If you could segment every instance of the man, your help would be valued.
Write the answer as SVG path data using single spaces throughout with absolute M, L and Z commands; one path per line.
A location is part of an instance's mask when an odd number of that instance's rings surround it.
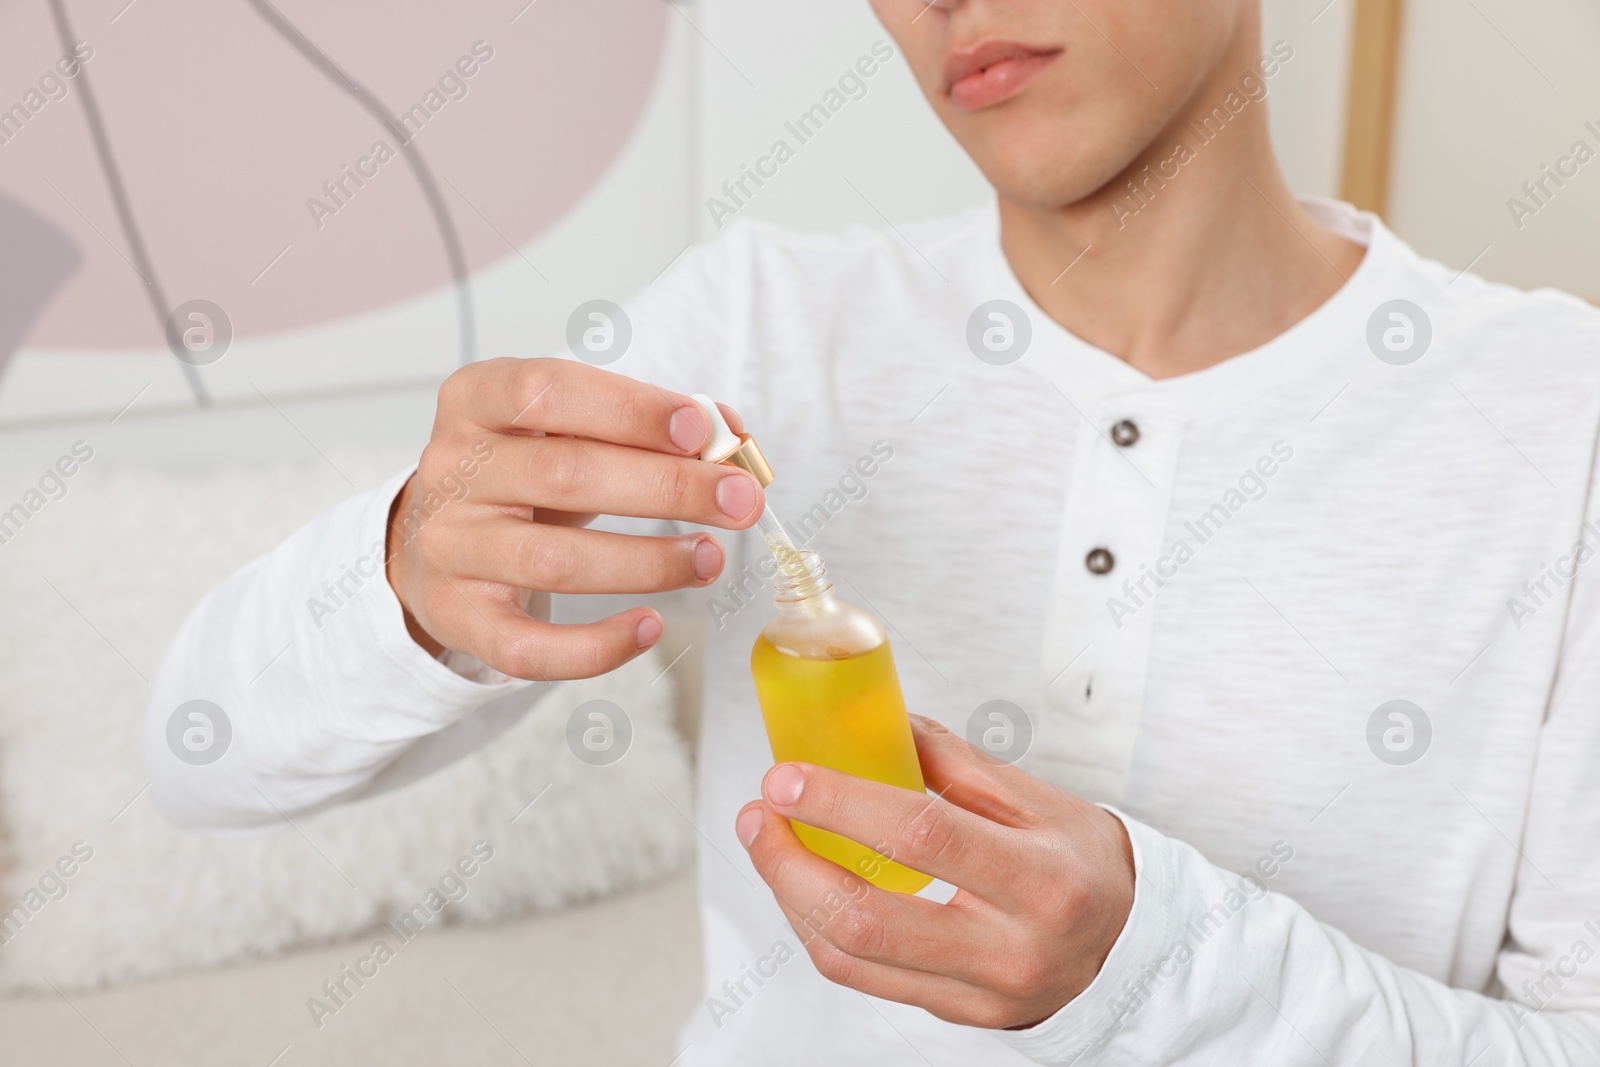
M 194 691 L 226 692 L 256 742 L 225 780 L 203 777 L 151 747 L 156 796 L 170 816 L 195 827 L 257 826 L 352 795 L 519 679 L 568 679 L 613 670 L 661 637 L 659 613 L 638 605 L 585 625 L 546 622 L 553 598 L 702 588 L 754 561 L 751 542 L 698 532 L 657 538 L 585 528 L 596 513 L 674 519 L 737 531 L 755 523 L 765 497 L 750 477 L 695 460 L 708 426 L 685 393 L 706 390 L 743 414 L 781 475 L 772 488 L 779 513 L 813 512 L 833 575 L 890 623 L 931 797 L 804 765 L 768 766 L 745 658 L 764 611 L 724 611 L 709 643 L 699 822 L 708 993 L 718 997 L 794 925 L 812 961 L 691 1022 L 684 1062 L 699 1064 L 1600 1063 L 1600 786 L 1600 668 L 1587 662 L 1600 630 L 1589 511 L 1600 403 L 1600 318 L 1570 297 L 1514 292 L 1421 260 L 1369 215 L 1292 197 L 1271 154 L 1262 95 L 1290 47 L 1262 54 L 1257 0 L 874 0 L 936 112 L 996 187 L 995 205 L 899 233 L 812 238 L 738 225 L 640 297 L 623 378 L 570 360 L 491 360 L 451 376 L 420 466 L 319 520 L 212 594 L 179 637 L 157 688 L 152 723 Z M 846 834 L 958 888 L 947 903 L 883 893 L 798 847 L 788 817 Z M 315 639 L 298 605 L 388 528 L 389 572 Z M 465 458 L 492 444 L 466 498 L 395 534 Z M 1023 771 L 967 745 L 968 725 L 1032 733 Z M 858 459 L 886 454 L 850 508 L 811 508 Z M 219 663 L 262 663 L 290 634 L 296 654 L 254 691 Z M 726 861 L 742 847 L 772 893 L 754 891 Z

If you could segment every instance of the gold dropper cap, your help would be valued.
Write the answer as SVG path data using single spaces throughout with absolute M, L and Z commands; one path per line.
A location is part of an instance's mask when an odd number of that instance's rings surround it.
M 728 425 L 716 403 L 706 394 L 692 394 L 691 398 L 699 405 L 711 425 L 711 437 L 699 455 L 702 460 L 738 467 L 752 474 L 763 489 L 774 481 L 775 475 L 753 437 L 747 433 L 735 434 Z
M 754 439 L 748 434 L 739 434 L 739 446 L 716 462 L 737 467 L 751 473 L 763 489 L 774 481 L 774 473 Z

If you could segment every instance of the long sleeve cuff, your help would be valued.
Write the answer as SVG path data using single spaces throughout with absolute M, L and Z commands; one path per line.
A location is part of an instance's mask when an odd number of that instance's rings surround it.
M 404 609 L 384 573 L 382 579 L 363 584 L 354 602 L 366 627 L 371 649 L 379 654 L 426 699 L 421 710 L 439 715 L 438 725 L 445 725 L 504 691 L 524 684 L 488 667 L 470 655 L 447 649 L 437 658 L 428 654 L 411 636 L 404 623 Z M 416 468 L 409 466 L 363 499 L 356 543 L 373 551 L 381 570 L 386 553 L 389 516 L 396 498 Z M 367 557 L 367 553 L 356 560 L 359 567 Z
M 453 723 L 495 697 L 526 684 L 487 670 L 470 657 L 458 656 L 453 664 L 431 655 L 412 638 L 405 625 L 403 607 L 387 579 L 385 564 L 389 516 L 394 500 L 415 468 L 405 469 L 374 490 L 357 497 L 298 531 L 267 560 L 271 574 L 252 591 L 279 600 L 276 590 L 309 587 L 303 603 L 291 602 L 289 623 L 298 669 L 280 676 L 291 689 L 327 687 L 334 700 L 327 726 L 341 743 L 407 743 Z M 297 716 L 273 718 L 296 727 L 304 725 Z M 290 771 L 305 764 L 298 758 L 286 765 Z
M 1134 901 L 1123 929 L 1095 980 L 1078 996 L 1045 1021 L 1024 1031 L 995 1031 L 999 1038 L 1023 1055 L 1041 1064 L 1064 1065 L 1077 1062 L 1109 1041 L 1122 1028 L 1141 1003 L 1141 990 L 1160 978 L 1162 963 L 1179 942 L 1177 895 L 1178 885 L 1167 838 L 1115 809 L 1105 808 L 1124 822 L 1132 846 L 1136 876 Z

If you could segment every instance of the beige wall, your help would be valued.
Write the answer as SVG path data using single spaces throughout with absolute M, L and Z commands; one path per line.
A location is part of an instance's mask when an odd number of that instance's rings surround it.
M 1483 252 L 1473 271 L 1520 287 L 1553 286 L 1600 300 L 1600 157 L 1587 164 L 1547 201 L 1549 205 L 1517 226 L 1505 202 L 1528 180 L 1540 178 L 1542 164 L 1554 165 L 1580 138 L 1600 154 L 1600 135 L 1584 128 L 1587 120 L 1600 129 L 1600 65 L 1594 58 L 1600 39 L 1600 5 L 1591 0 L 1408 0 L 1402 40 L 1400 90 L 1396 119 L 1389 215 L 1392 227 L 1426 254 L 1460 268 Z
M 1266 45 L 1282 39 L 1295 48 L 1294 58 L 1271 83 L 1270 121 L 1274 142 L 1291 186 L 1299 193 L 1333 197 L 1338 196 L 1347 79 L 1346 75 L 1353 9 L 1352 0 L 1264 0 L 1263 37 Z

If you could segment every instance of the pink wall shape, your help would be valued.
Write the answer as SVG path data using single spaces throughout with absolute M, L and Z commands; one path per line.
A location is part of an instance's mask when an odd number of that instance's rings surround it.
M 67 7 L 75 37 L 89 42 L 94 56 L 84 64 L 134 213 L 168 304 L 202 297 L 223 306 L 239 337 L 310 326 L 377 309 L 451 282 L 451 272 L 434 215 L 406 163 L 395 157 L 356 185 L 341 168 L 357 169 L 380 141 L 397 150 L 399 139 L 288 44 L 248 3 L 142 2 L 73 0 Z M 331 60 L 399 116 L 414 105 L 435 106 L 414 136 L 454 220 L 469 270 L 497 261 L 546 230 L 588 192 L 620 152 L 643 114 L 661 62 L 669 13 L 651 0 L 540 0 L 518 14 L 526 0 L 474 5 L 274 0 L 274 6 Z M 0 189 L 61 230 L 80 250 L 83 261 L 35 321 L 24 342 L 35 347 L 151 347 L 164 343 L 91 140 L 78 82 L 64 79 L 65 97 L 29 96 L 63 53 L 45 2 L 0 7 L 0 109 L 45 100 L 24 122 L 0 127 Z M 307 202 L 314 197 L 337 211 L 315 220 Z M 322 186 L 330 180 L 343 185 L 337 201 Z

